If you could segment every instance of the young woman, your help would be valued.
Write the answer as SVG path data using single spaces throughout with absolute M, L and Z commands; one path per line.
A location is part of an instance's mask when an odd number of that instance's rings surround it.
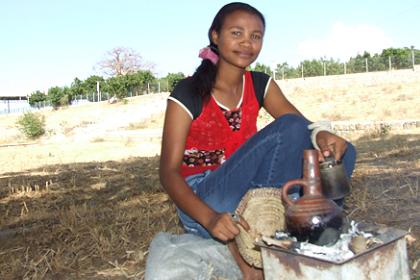
M 343 160 L 348 176 L 352 173 L 355 161 L 355 151 L 353 146 L 321 125 L 313 124 L 308 128 L 311 123 L 286 99 L 278 85 L 266 74 L 246 70 L 257 58 L 262 48 L 265 29 L 265 20 L 262 14 L 250 5 L 242 3 L 231 3 L 224 6 L 216 15 L 208 33 L 210 43 L 208 47 L 200 51 L 200 57 L 204 59 L 192 77 L 180 81 L 170 96 L 168 101 L 164 126 L 160 166 L 160 179 L 163 186 L 178 207 L 180 219 L 187 231 L 201 236 L 227 242 L 246 279 L 257 279 L 262 277 L 262 272 L 251 268 L 242 260 L 232 240 L 239 232 L 238 225 L 250 229 L 244 218 L 232 219 L 232 214 L 243 196 L 250 188 L 267 187 L 280 187 L 288 181 L 302 176 L 303 150 L 315 147 L 320 150 L 319 156 L 321 161 L 332 152 L 329 147 L 335 145 L 335 158 Z M 256 126 L 258 112 L 262 106 L 276 120 L 258 132 Z

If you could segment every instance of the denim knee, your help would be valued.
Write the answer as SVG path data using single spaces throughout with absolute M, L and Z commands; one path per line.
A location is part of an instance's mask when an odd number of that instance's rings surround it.
M 284 125 L 284 129 L 286 133 L 284 135 L 287 142 L 295 144 L 303 143 L 303 148 L 309 148 L 310 144 L 310 130 L 306 127 L 310 124 L 308 120 L 302 116 L 294 114 L 285 114 L 277 119 L 275 122 L 281 123 Z
M 277 122 L 285 123 L 288 127 L 290 126 L 294 126 L 307 129 L 307 125 L 309 124 L 309 121 L 305 118 L 303 116 L 291 113 L 287 113 L 274 120 L 274 123 L 279 123 Z
M 355 167 L 355 165 L 357 153 L 355 148 L 354 145 L 349 142 L 347 142 L 347 148 L 342 158 L 342 161 L 344 165 L 345 170 L 348 177 L 352 177 L 351 176 Z

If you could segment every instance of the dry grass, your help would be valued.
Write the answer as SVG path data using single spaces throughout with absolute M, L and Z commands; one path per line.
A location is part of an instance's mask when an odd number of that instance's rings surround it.
M 352 194 L 347 200 L 347 213 L 349 217 L 357 221 L 365 221 L 369 223 L 380 224 L 403 229 L 410 233 L 417 241 L 408 247 L 411 271 L 413 279 L 420 276 L 420 268 L 418 264 L 420 260 L 420 146 L 420 135 L 419 130 L 415 133 L 411 134 L 390 135 L 374 138 L 370 136 L 362 137 L 355 142 L 359 155 L 356 169 L 352 183 Z
M 320 119 L 337 120 L 387 120 L 420 119 L 420 110 L 418 104 L 420 104 L 420 71 L 409 71 L 407 72 L 390 72 L 348 75 L 347 78 L 339 76 L 322 78 L 313 78 L 279 81 L 280 84 L 286 96 L 310 119 L 315 121 Z
M 0 125 L 3 133 L 0 138 L 2 156 L 0 160 L 0 279 L 143 279 L 149 241 L 158 231 L 182 232 L 173 204 L 161 190 L 157 174 L 162 114 L 143 116 L 137 114 L 140 104 L 155 104 L 151 97 L 164 99 L 165 95 L 131 99 L 127 104 L 100 104 L 95 107 L 81 107 L 63 109 L 56 112 L 47 112 L 47 128 L 51 134 L 38 141 L 30 143 L 14 132 L 14 116 L 0 116 Z M 352 185 L 352 192 L 346 201 L 346 213 L 355 220 L 388 225 L 409 231 L 419 241 L 420 235 L 420 191 L 419 187 L 420 163 L 420 128 L 400 131 L 375 131 L 350 136 L 358 151 L 358 159 Z M 395 82 L 362 84 L 349 87 L 335 86 L 334 90 L 312 86 L 297 81 L 294 85 L 285 86 L 286 95 L 312 120 L 330 118 L 354 120 L 361 119 L 419 119 L 420 115 L 415 105 L 419 103 L 418 84 L 409 81 L 399 84 Z M 420 245 L 418 241 L 408 247 L 413 279 L 420 276 Z M 271 119 L 262 113 L 259 119 L 260 128 Z M 26 144 L 15 146 L 16 142 Z
M 158 157 L 146 158 L 135 158 L 118 162 L 112 161 L 96 163 L 57 165 L 19 173 L 5 173 L 0 180 L 0 232 L 0 278 L 5 279 L 23 278 L 28 279 L 140 279 L 144 276 L 145 261 L 150 240 L 159 231 L 181 232 L 173 204 L 161 190 L 157 175 Z M 420 135 L 415 133 L 404 135 L 391 135 L 374 138 L 367 136 L 354 141 L 358 148 L 359 156 L 353 182 L 353 192 L 346 202 L 346 212 L 352 219 L 397 227 L 411 232 L 415 238 L 420 239 L 420 196 L 419 181 Z M 420 246 L 418 242 L 409 247 L 411 268 L 419 259 Z M 412 275 L 420 275 L 418 267 Z
M 145 259 L 150 241 L 156 232 L 161 231 L 180 232 L 174 208 L 167 195 L 161 192 L 156 172 L 158 157 L 153 158 L 140 158 L 118 162 L 112 162 L 51 166 L 45 169 L 33 170 L 32 174 L 24 173 L 4 174 L 0 181 L 0 222 L 2 226 L 0 232 L 0 279 L 110 279 L 143 278 Z

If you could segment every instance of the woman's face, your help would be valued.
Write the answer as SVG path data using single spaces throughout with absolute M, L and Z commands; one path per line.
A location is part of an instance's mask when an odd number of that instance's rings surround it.
M 261 50 L 263 41 L 264 29 L 263 23 L 258 16 L 245 11 L 236 11 L 227 16 L 226 17 L 223 25 L 219 33 L 212 31 L 212 40 L 218 47 L 220 59 L 239 68 L 245 68 L 255 61 Z

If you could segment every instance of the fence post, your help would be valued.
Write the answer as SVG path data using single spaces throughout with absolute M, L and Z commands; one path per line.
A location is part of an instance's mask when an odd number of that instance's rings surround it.
M 414 50 L 414 46 L 411 46 L 411 50 L 412 60 L 412 68 L 414 72 L 415 69 L 415 61 Z

